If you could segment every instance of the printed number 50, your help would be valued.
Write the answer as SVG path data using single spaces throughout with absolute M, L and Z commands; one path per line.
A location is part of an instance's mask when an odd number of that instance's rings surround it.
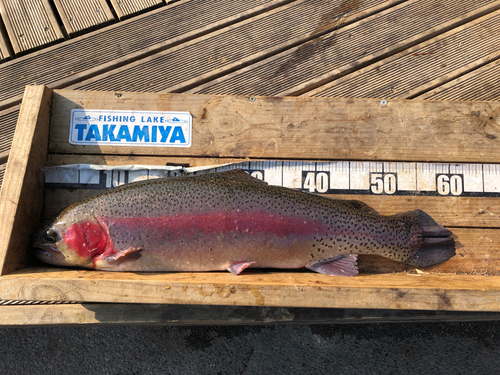
M 390 173 L 385 174 L 381 173 L 372 173 L 370 178 L 371 190 L 372 194 L 383 194 L 381 193 L 390 194 L 395 194 L 397 186 L 396 182 L 397 180 L 395 175 Z

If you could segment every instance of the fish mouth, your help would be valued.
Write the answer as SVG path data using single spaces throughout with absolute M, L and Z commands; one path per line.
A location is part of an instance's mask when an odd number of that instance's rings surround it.
M 52 258 L 56 260 L 65 260 L 65 256 L 57 249 L 49 246 L 48 247 L 40 248 L 36 248 L 35 251 L 38 258 L 41 259 Z

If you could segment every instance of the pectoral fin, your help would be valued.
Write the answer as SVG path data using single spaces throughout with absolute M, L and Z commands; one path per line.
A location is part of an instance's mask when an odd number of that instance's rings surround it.
M 235 261 L 231 263 L 232 264 L 228 267 L 228 271 L 230 271 L 235 276 L 239 274 L 246 268 L 252 264 L 257 263 L 254 261 L 255 262 L 241 261 Z
M 109 262 L 123 261 L 127 260 L 136 260 L 141 256 L 140 251 L 143 249 L 139 248 L 129 248 L 127 249 L 111 255 L 106 256 L 101 259 L 102 260 Z
M 334 258 L 324 260 L 315 262 L 305 267 L 309 269 L 322 274 L 336 276 L 356 276 L 358 273 L 357 258 L 357 254 L 347 254 L 345 255 L 341 255 Z

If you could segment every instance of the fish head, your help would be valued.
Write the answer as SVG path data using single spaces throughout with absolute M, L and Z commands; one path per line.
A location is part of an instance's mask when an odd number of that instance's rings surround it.
M 43 262 L 59 266 L 78 266 L 88 268 L 94 268 L 94 258 L 104 253 L 107 247 L 108 241 L 107 230 L 93 217 L 87 216 L 85 217 L 74 217 L 69 220 L 66 217 L 60 220 L 56 220 L 45 226 L 36 234 L 34 244 L 36 257 Z

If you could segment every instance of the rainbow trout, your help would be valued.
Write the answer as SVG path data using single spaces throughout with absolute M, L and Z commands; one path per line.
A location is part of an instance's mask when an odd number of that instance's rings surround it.
M 60 213 L 52 224 L 42 230 L 36 238 L 37 257 L 47 263 L 64 266 L 73 266 L 112 271 L 199 271 L 228 270 L 236 275 L 247 267 L 266 268 L 306 268 L 323 274 L 352 276 L 358 273 L 356 261 L 357 254 L 374 254 L 417 267 L 431 266 L 444 261 L 455 255 L 455 245 L 450 231 L 439 225 L 428 215 L 420 210 L 388 216 L 382 216 L 362 202 L 338 200 L 281 187 L 271 186 L 250 176 L 240 169 L 228 172 L 144 181 L 116 187 L 96 196 L 70 206 Z

